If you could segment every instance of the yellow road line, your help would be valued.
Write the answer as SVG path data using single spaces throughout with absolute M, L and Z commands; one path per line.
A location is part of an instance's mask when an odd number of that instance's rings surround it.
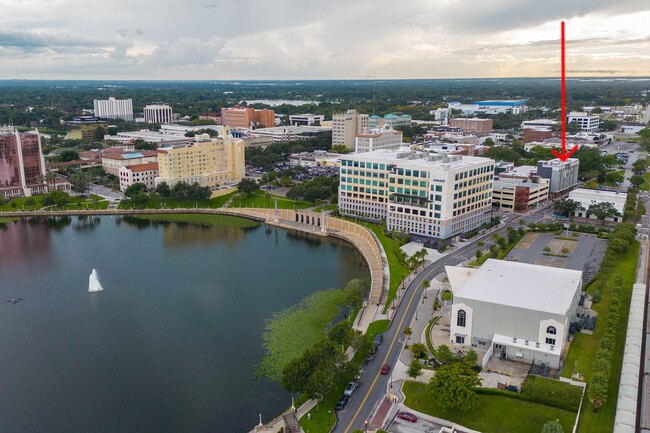
M 408 303 L 404 314 L 397 328 L 395 335 L 392 340 L 386 355 L 383 361 L 382 366 L 386 363 L 389 356 L 391 352 L 400 330 L 408 312 L 411 304 L 418 289 L 415 289 L 412 294 L 410 299 Z M 378 372 L 370 387 L 355 414 L 345 430 L 344 433 L 348 433 L 352 425 L 358 416 L 362 408 L 363 408 L 381 373 Z M 399 361 L 399 355 L 398 358 Z

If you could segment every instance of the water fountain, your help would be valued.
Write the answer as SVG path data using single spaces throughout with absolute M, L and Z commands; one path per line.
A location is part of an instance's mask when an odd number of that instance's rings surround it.
M 88 291 L 91 292 L 96 292 L 103 291 L 103 287 L 99 281 L 98 275 L 96 269 L 93 269 L 90 275 L 89 280 L 89 286 Z

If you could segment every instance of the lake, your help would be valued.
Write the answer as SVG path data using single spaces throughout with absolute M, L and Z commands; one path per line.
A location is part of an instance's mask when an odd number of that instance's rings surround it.
M 0 230 L 0 400 L 0 433 L 112 432 L 156 432 L 160 433 L 245 432 L 258 423 L 258 413 L 266 423 L 291 404 L 290 395 L 276 382 L 252 380 L 255 366 L 264 355 L 261 338 L 265 322 L 274 313 L 292 305 L 314 291 L 343 286 L 352 278 L 370 278 L 362 256 L 351 245 L 335 239 L 324 239 L 262 225 L 252 230 L 221 226 L 208 228 L 175 224 L 136 224 L 117 217 L 71 218 L 58 223 L 28 222 L 9 223 Z M 88 280 L 93 267 L 98 273 L 104 292 L 88 293 Z M 25 298 L 14 305 L 4 300 L 19 297 Z

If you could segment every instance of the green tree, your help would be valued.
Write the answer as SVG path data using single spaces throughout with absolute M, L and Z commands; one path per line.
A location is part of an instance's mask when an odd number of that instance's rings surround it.
M 542 433 L 563 433 L 563 429 L 560 423 L 556 421 L 549 421 L 544 424 L 543 428 Z
M 89 183 L 90 183 L 91 177 L 89 173 L 82 170 L 78 170 L 69 176 L 69 180 L 72 185 L 74 190 L 82 194 L 85 194 L 87 188 Z
M 355 333 L 350 324 L 348 320 L 342 320 L 331 328 L 328 332 L 328 338 L 334 343 L 338 346 L 341 346 L 343 350 L 351 344 L 354 337 L 355 337 Z
M 147 189 L 147 188 L 145 184 L 140 182 L 136 182 L 131 185 L 126 189 L 124 193 L 125 195 L 126 196 L 131 198 L 137 194 L 142 193 L 144 193 Z
M 449 346 L 442 344 L 444 345 L 439 345 L 436 349 L 436 358 L 440 363 L 445 364 L 451 362 L 454 358 L 454 356 L 449 347 Z
M 645 182 L 645 180 L 644 176 L 636 174 L 635 174 L 630 177 L 630 182 L 633 186 L 633 187 L 637 188 Z
M 169 186 L 166 182 L 161 182 L 156 186 L 155 191 L 160 197 L 169 197 L 171 194 L 171 190 Z
M 104 140 L 104 136 L 106 132 L 103 127 L 99 127 L 95 129 L 94 138 L 99 141 L 100 141 Z
M 422 365 L 419 361 L 419 360 L 415 358 L 411 360 L 409 367 L 407 371 L 408 376 L 413 377 L 411 378 L 415 379 L 422 374 Z
M 422 343 L 413 343 L 410 348 L 410 349 L 412 353 L 415 358 L 421 358 L 425 356 L 428 352 L 427 347 Z
M 554 202 L 554 209 L 560 214 L 571 219 L 572 219 L 574 213 L 579 210 L 584 210 L 580 203 L 569 198 Z
M 66 192 L 59 190 L 55 190 L 45 195 L 41 200 L 41 204 L 44 206 L 53 206 L 51 205 L 60 206 L 65 206 L 69 202 L 70 196 Z
M 61 152 L 60 157 L 60 161 L 63 162 L 67 162 L 77 160 L 79 159 L 79 154 L 77 151 L 73 150 L 65 150 Z
M 407 342 L 412 334 L 412 329 L 409 327 L 405 327 L 403 331 L 404 335 L 406 336 L 407 340 Z
M 604 224 L 606 218 L 612 218 L 617 216 L 621 216 L 612 203 L 606 202 L 603 202 L 591 205 L 590 205 L 586 212 L 587 216 L 593 215 Z
M 463 362 L 453 361 L 438 368 L 427 387 L 427 391 L 443 409 L 456 409 L 464 411 L 468 411 L 476 408 L 480 404 L 474 389 L 480 385 L 480 380 L 477 372 L 471 368 L 468 364 Z
M 243 194 L 248 195 L 252 194 L 254 191 L 259 190 L 259 185 L 255 180 L 247 178 L 244 178 L 238 183 L 237 188 L 238 192 Z

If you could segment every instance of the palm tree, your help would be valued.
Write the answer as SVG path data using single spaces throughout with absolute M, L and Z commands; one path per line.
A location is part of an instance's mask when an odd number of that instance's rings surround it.
M 403 332 L 406 337 L 407 337 L 407 341 L 409 340 L 411 335 L 412 335 L 412 329 L 410 327 L 406 327 Z
M 47 183 L 48 192 L 50 192 L 52 188 L 55 188 L 56 186 L 57 173 L 53 171 L 50 171 L 45 174 L 45 179 Z

